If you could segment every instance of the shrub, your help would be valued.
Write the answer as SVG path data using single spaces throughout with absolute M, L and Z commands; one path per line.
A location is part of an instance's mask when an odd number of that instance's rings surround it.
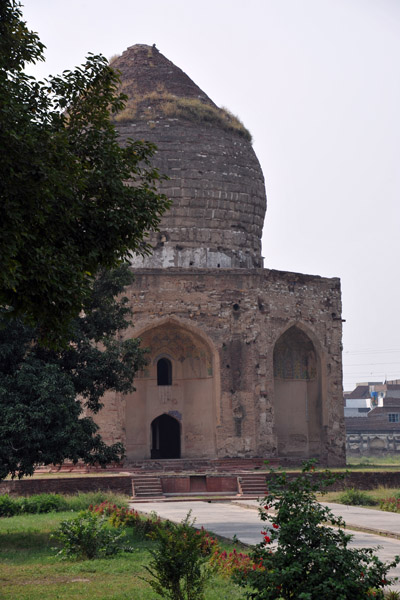
M 14 498 L 11 498 L 8 494 L 4 494 L 0 496 L 0 517 L 10 517 L 15 515 L 19 513 L 20 509 L 19 504 Z
M 345 490 L 338 498 L 338 502 L 349 505 L 370 506 L 374 506 L 378 503 L 365 492 L 353 488 Z
M 142 537 L 155 530 L 155 528 L 163 525 L 159 517 L 154 513 L 154 515 L 147 518 L 141 517 L 139 513 L 133 509 L 129 509 L 124 506 L 120 507 L 107 501 L 95 506 L 90 505 L 88 509 L 99 515 L 104 515 L 108 516 L 109 521 L 112 526 L 117 528 L 122 527 L 132 527 L 135 533 Z
M 63 547 L 57 553 L 64 558 L 92 559 L 99 557 L 107 557 L 115 555 L 122 551 L 131 551 L 132 549 L 125 545 L 125 533 L 112 528 L 108 525 L 106 515 L 99 516 L 89 510 L 80 512 L 75 518 L 68 520 L 62 521 L 58 530 L 53 534 L 53 538 L 57 540 Z
M 151 551 L 152 559 L 149 565 L 146 569 L 150 574 L 152 578 L 146 580 L 155 592 L 163 598 L 173 600 L 202 600 L 204 596 L 204 587 L 207 574 L 205 564 L 208 560 L 208 552 L 204 548 L 204 534 L 195 530 L 189 515 L 179 524 L 170 523 L 157 525 L 149 537 L 158 543 L 156 549 Z
M 316 493 L 324 490 L 338 478 L 327 471 L 316 475 L 311 473 L 314 469 L 313 460 L 304 464 L 301 476 L 289 480 L 285 472 L 272 470 L 268 483 L 269 489 L 259 513 L 263 521 L 272 521 L 272 527 L 263 530 L 264 539 L 250 555 L 255 564 L 261 564 L 265 568 L 236 574 L 236 580 L 243 586 L 249 585 L 251 590 L 246 592 L 246 597 L 255 600 L 339 600 L 365 600 L 370 597 L 384 599 L 383 587 L 391 583 L 387 576 L 388 571 L 400 561 L 399 556 L 391 563 L 383 563 L 374 554 L 374 548 L 356 549 L 348 547 L 352 536 L 343 531 L 345 524 L 342 518 L 336 518 L 329 509 L 316 501 Z M 268 512 L 273 507 L 276 513 L 272 517 Z M 338 527 L 333 529 L 330 525 Z
M 384 499 L 380 501 L 380 509 L 384 511 L 394 512 L 399 513 L 400 511 L 400 499 L 395 496 L 391 497 L 389 497 Z
M 212 567 L 225 577 L 229 577 L 240 574 L 241 578 L 246 578 L 249 571 L 264 570 L 264 567 L 261 559 L 259 563 L 255 563 L 249 555 L 238 551 L 234 548 L 232 552 L 221 551 L 220 549 L 216 549 L 211 557 L 210 562 Z
M 44 493 L 42 494 L 34 495 L 20 499 L 19 503 L 20 513 L 24 513 L 33 514 L 40 513 L 59 512 L 67 509 L 68 505 L 64 497 L 58 494 L 48 494 Z
M 121 495 L 117 495 L 110 492 L 95 491 L 97 492 L 80 493 L 73 495 L 48 494 L 44 493 L 30 496 L 13 498 L 6 494 L 0 496 L 0 517 L 8 517 L 26 513 L 30 514 L 67 511 L 79 511 L 88 509 L 90 505 L 95 505 L 103 503 L 109 504 L 119 508 L 127 506 L 127 498 Z

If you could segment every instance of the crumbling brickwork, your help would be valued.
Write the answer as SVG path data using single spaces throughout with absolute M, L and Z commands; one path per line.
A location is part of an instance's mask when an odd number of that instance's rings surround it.
M 345 438 L 342 392 L 341 337 L 342 333 L 340 280 L 262 269 L 261 237 L 266 205 L 263 175 L 245 129 L 227 116 L 182 72 L 156 50 L 142 45 L 130 47 L 113 65 L 122 73 L 122 90 L 129 94 L 128 107 L 117 123 L 122 144 L 127 137 L 154 141 L 158 147 L 154 165 L 170 178 L 161 182 L 160 190 L 173 200 L 172 209 L 163 217 L 159 232 L 150 235 L 154 251 L 148 258 L 135 257 L 132 262 L 136 281 L 126 290 L 134 310 L 134 325 L 125 335 L 142 337 L 142 344 L 149 349 L 149 365 L 136 379 L 136 392 L 125 397 L 107 394 L 103 411 L 96 417 L 106 441 L 122 440 L 126 446 L 128 462 L 152 458 L 174 458 L 275 457 L 292 460 L 315 456 L 328 465 L 344 464 Z M 159 377 L 160 364 L 171 368 L 171 382 Z
M 307 334 L 314 345 L 321 361 L 321 404 L 318 409 L 320 421 L 320 446 L 316 454 L 325 464 L 343 464 L 345 440 L 342 401 L 341 335 L 341 304 L 339 280 L 268 270 L 222 270 L 144 269 L 135 271 L 136 281 L 127 291 L 135 312 L 133 329 L 126 334 L 134 336 L 165 323 L 178 323 L 189 331 L 200 330 L 207 338 L 215 355 L 214 368 L 220 371 L 213 375 L 219 379 L 215 426 L 216 444 L 215 455 L 219 457 L 232 456 L 277 456 L 278 443 L 274 420 L 274 376 L 273 353 L 276 342 L 282 334 L 292 326 L 298 327 Z M 126 440 L 125 422 L 115 410 L 115 421 L 105 408 L 101 417 L 106 422 L 110 432 L 120 430 L 116 438 Z M 134 395 L 121 401 L 125 404 L 136 400 Z M 204 408 L 201 402 L 198 407 L 199 414 Z M 143 422 L 143 427 L 149 427 L 149 423 Z M 208 444 L 206 438 L 199 443 Z M 172 406 L 167 405 L 165 410 L 171 410 Z

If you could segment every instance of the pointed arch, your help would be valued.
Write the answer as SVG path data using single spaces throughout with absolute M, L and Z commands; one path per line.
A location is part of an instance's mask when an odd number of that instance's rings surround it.
M 160 459 L 173 459 L 180 458 L 181 450 L 181 429 L 179 421 L 169 414 L 163 413 L 151 421 L 151 458 Z
M 317 457 L 321 454 L 323 407 L 321 356 L 306 327 L 296 323 L 287 326 L 276 340 L 274 345 L 273 356 L 275 429 L 277 437 L 278 454 L 283 457 Z
M 136 391 L 127 403 L 127 453 L 129 458 L 136 459 L 147 458 L 157 453 L 152 441 L 157 432 L 150 424 L 163 413 L 178 415 L 181 433 L 180 442 L 180 457 L 185 458 L 195 457 L 216 458 L 216 430 L 219 414 L 219 374 L 218 353 L 213 343 L 204 332 L 194 326 L 174 317 L 167 317 L 148 324 L 134 332 L 142 339 L 141 345 L 149 349 L 149 362 L 147 367 L 135 382 Z M 144 440 L 143 431 L 148 432 Z

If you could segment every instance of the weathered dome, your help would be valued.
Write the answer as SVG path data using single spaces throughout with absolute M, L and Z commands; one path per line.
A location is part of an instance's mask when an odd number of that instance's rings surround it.
M 264 180 L 259 163 L 251 145 L 251 136 L 241 123 L 227 111 L 216 106 L 184 72 L 168 60 L 154 46 L 136 45 L 129 48 L 119 57 L 112 61 L 112 66 L 121 72 L 122 89 L 128 96 L 127 107 L 117 116 L 116 125 L 122 141 L 127 138 L 144 139 L 155 143 L 159 147 L 153 164 L 170 179 L 162 182 L 160 188 L 173 202 L 172 208 L 163 217 L 159 232 L 151 234 L 150 241 L 154 248 L 152 256 L 143 258 L 138 256 L 133 259 L 134 266 L 157 267 L 206 267 L 239 268 L 262 267 L 261 248 L 261 236 L 266 207 Z

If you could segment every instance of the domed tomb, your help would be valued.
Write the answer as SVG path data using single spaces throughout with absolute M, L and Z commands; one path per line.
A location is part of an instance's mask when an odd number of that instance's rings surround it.
M 161 182 L 160 190 L 174 202 L 162 220 L 159 232 L 150 234 L 150 242 L 153 247 L 153 254 L 147 257 L 135 256 L 132 261 L 134 267 L 182 267 L 243 268 L 262 267 L 261 237 L 266 207 L 264 180 L 260 165 L 251 145 L 251 136 L 239 120 L 225 110 L 218 108 L 206 94 L 181 70 L 165 57 L 154 46 L 136 45 L 129 48 L 119 57 L 112 61 L 112 67 L 121 72 L 121 89 L 128 97 L 126 108 L 116 117 L 116 125 L 122 143 L 128 138 L 148 140 L 155 143 L 158 149 L 153 164 L 170 179 Z

